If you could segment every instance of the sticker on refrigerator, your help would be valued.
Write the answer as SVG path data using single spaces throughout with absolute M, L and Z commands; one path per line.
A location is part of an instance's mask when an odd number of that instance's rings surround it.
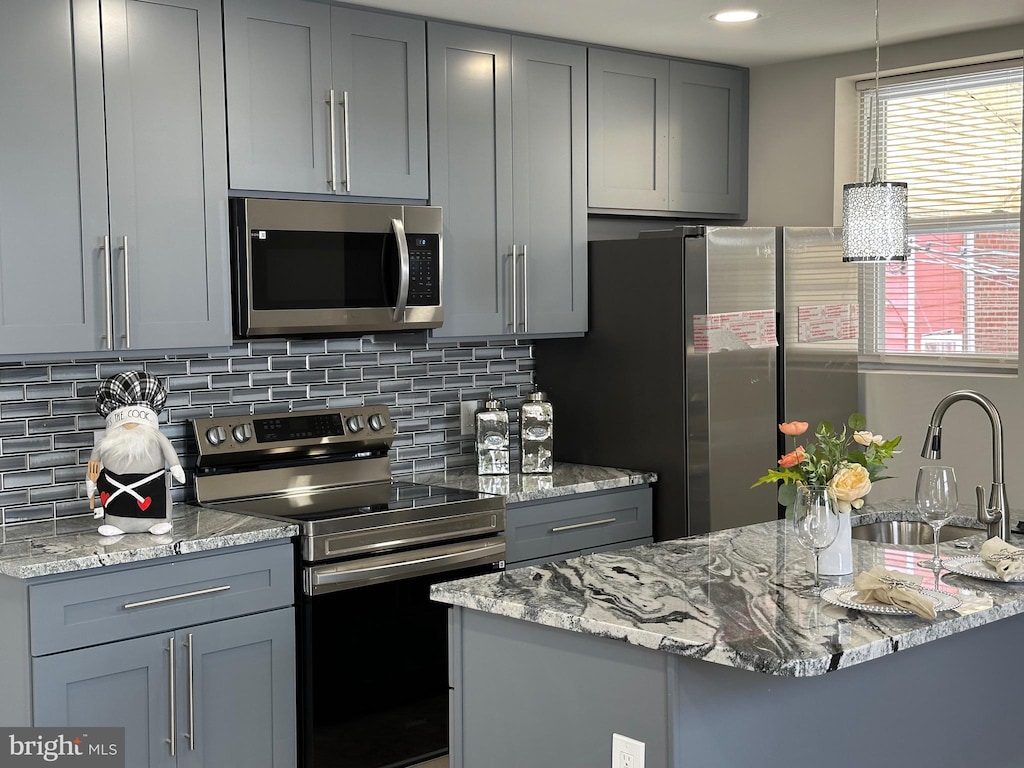
M 799 306 L 797 312 L 797 340 L 802 343 L 808 343 L 857 339 L 859 324 L 859 306 L 854 303 L 839 303 L 827 305 Z
M 774 309 L 759 310 L 694 316 L 694 351 L 711 353 L 742 349 L 761 348 L 778 346 L 775 322 L 776 317 Z

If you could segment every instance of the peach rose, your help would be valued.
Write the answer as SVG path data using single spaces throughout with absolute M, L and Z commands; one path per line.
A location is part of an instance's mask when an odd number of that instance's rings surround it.
M 860 508 L 864 503 L 857 504 L 871 489 L 872 485 L 868 471 L 865 467 L 859 464 L 852 463 L 844 466 L 838 471 L 829 483 L 836 497 L 841 512 L 850 512 L 853 507 Z
M 797 446 L 795 450 L 783 455 L 778 462 L 779 466 L 785 468 L 789 468 L 799 465 L 806 457 L 806 452 L 803 446 Z
M 779 430 L 784 434 L 792 436 L 797 436 L 805 433 L 808 428 L 808 422 L 793 421 L 790 422 L 779 424 Z

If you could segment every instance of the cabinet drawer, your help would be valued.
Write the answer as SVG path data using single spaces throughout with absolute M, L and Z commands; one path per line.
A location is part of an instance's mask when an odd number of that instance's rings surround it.
M 286 606 L 293 603 L 293 550 L 289 541 L 270 546 L 154 561 L 149 564 L 112 571 L 103 571 L 29 585 L 31 655 L 38 656 Z
M 652 493 L 648 486 L 593 493 L 547 501 L 510 505 L 507 510 L 506 527 L 507 562 L 532 561 L 564 553 L 612 546 L 617 543 L 647 538 L 652 535 Z

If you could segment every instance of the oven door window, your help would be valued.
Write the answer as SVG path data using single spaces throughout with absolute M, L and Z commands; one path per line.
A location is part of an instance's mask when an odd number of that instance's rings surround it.
M 395 768 L 413 765 L 448 753 L 448 719 L 447 606 L 429 600 L 430 584 L 494 571 L 492 566 L 486 566 L 365 586 L 301 599 L 300 608 L 300 651 L 303 685 L 300 695 L 300 722 L 304 768 Z
M 254 310 L 335 309 L 351 309 L 395 306 L 398 282 L 397 269 L 398 256 L 393 233 L 352 233 L 255 230 L 250 233 L 250 262 L 253 306 Z

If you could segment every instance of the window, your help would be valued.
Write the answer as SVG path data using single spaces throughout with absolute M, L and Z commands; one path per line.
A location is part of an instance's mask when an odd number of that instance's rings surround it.
M 860 266 L 862 361 L 900 367 L 927 365 L 949 368 L 992 368 L 1016 371 L 1018 348 L 1018 311 L 1021 189 L 1022 69 L 1020 60 L 979 68 L 965 68 L 883 79 L 878 87 L 877 128 L 873 125 L 875 105 L 874 79 L 858 83 L 860 134 L 857 164 L 865 181 L 876 164 L 883 179 L 908 183 L 909 198 L 910 260 Z

